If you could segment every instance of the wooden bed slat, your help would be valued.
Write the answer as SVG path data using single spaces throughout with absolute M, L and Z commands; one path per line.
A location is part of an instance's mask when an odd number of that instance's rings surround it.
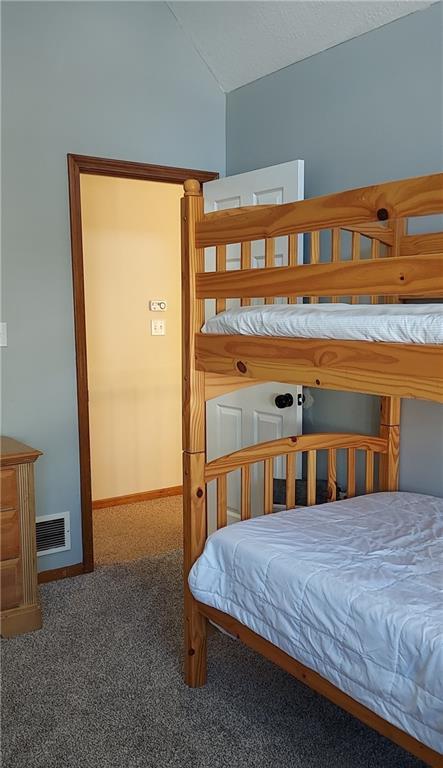
M 361 237 L 358 232 L 352 232 L 351 243 L 351 257 L 354 262 L 360 260 L 360 255 Z
M 389 259 L 391 257 L 400 258 L 400 247 L 401 239 L 406 235 L 408 223 L 406 219 L 396 219 L 391 222 L 391 226 L 393 234 L 393 239 L 392 246 L 388 248 L 388 252 L 387 255 Z M 394 304 L 399 303 L 399 299 L 398 292 L 386 297 L 385 302 L 387 304 Z
M 351 241 L 351 256 L 352 262 L 356 262 L 360 260 L 361 248 L 361 235 L 357 232 L 353 230 Z M 351 303 L 354 304 L 358 303 L 358 297 L 354 293 L 351 297 Z
M 341 249 L 341 230 L 338 228 L 332 228 L 331 253 L 331 259 L 332 263 L 337 263 L 340 261 Z M 336 303 L 338 300 L 338 296 L 334 294 L 331 298 L 332 303 Z
M 222 245 L 216 247 L 216 270 L 218 273 L 226 271 L 226 246 Z M 217 314 L 226 310 L 226 298 L 216 298 L 216 312 Z
M 251 242 L 246 241 L 241 243 L 241 270 L 251 269 Z M 251 302 L 250 298 L 241 297 L 241 306 L 250 306 Z
M 380 259 L 380 243 L 376 240 L 371 240 L 371 247 L 370 256 L 372 260 Z M 372 304 L 378 304 L 378 295 L 371 295 L 370 299 Z
M 373 493 L 374 489 L 374 453 L 371 451 L 366 451 L 365 462 L 365 494 Z
M 318 264 L 320 259 L 320 231 L 314 231 L 311 233 L 310 248 L 310 264 Z
M 442 254 L 429 254 L 419 258 L 412 256 L 382 259 L 376 261 L 366 260 L 300 265 L 288 267 L 275 267 L 267 269 L 231 270 L 223 273 L 209 272 L 196 274 L 196 291 L 198 299 L 217 298 L 233 298 L 271 296 L 330 296 L 332 284 L 336 296 L 365 295 L 417 294 L 433 297 L 443 293 Z
M 227 525 L 227 475 L 225 474 L 217 477 L 217 528 L 219 529 Z
M 355 448 L 349 448 L 347 454 L 347 497 L 351 498 L 355 496 L 355 461 L 356 455 Z
M 328 449 L 328 471 L 328 501 L 335 501 L 336 499 L 337 488 L 336 479 L 336 449 Z
M 275 242 L 274 238 L 268 238 L 265 242 L 265 268 L 275 267 Z M 271 296 L 269 297 L 265 297 L 265 304 L 269 304 L 273 303 L 273 297 Z
M 310 246 L 310 265 L 316 265 L 319 263 L 320 255 L 320 231 L 314 231 L 311 233 Z M 310 303 L 318 303 L 318 296 L 314 295 L 310 295 Z
M 307 458 L 307 506 L 315 505 L 316 501 L 316 473 L 317 451 L 314 449 L 308 451 Z
M 344 228 L 355 225 L 376 222 L 381 217 L 389 219 L 437 214 L 443 210 L 443 173 L 430 175 L 361 188 L 286 204 L 257 208 L 253 207 L 246 211 L 235 209 L 206 214 L 203 221 L 196 223 L 196 242 L 198 247 L 207 247 L 219 244 L 237 243 L 247 240 L 257 240 L 336 227 Z
M 288 266 L 296 266 L 298 263 L 298 236 L 291 233 L 288 237 Z M 297 303 L 297 297 L 288 297 L 288 303 L 291 304 Z
M 291 233 L 288 237 L 288 265 L 293 266 L 297 265 L 298 261 L 298 236 Z
M 286 455 L 286 492 L 285 503 L 287 509 L 291 509 L 295 506 L 296 500 L 296 482 L 295 461 L 296 457 L 295 453 L 290 453 Z
M 241 467 L 241 520 L 245 520 L 250 519 L 251 515 L 251 500 L 250 477 L 250 465 L 245 465 Z
M 273 509 L 273 458 L 269 458 L 264 460 L 264 515 L 272 513 Z
M 408 228 L 408 218 L 397 218 L 392 221 L 390 225 L 393 233 L 393 240 L 392 245 L 389 249 L 389 256 L 398 257 L 404 254 L 401 254 L 401 243 L 403 239 L 407 234 Z M 418 254 L 414 254 L 415 256 Z

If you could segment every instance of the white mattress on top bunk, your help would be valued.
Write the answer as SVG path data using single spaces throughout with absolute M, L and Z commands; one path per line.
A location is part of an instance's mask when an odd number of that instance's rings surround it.
M 320 303 L 316 304 L 272 304 L 230 309 L 207 320 L 201 332 L 211 334 L 219 334 L 328 339 L 420 344 L 443 344 L 443 304 L 408 304 L 388 305 L 364 304 L 354 305 L 342 303 Z
M 374 494 L 312 507 L 286 511 L 233 524 L 211 535 L 207 540 L 204 551 L 191 570 L 189 580 L 191 591 L 198 600 L 230 615 L 295 658 L 386 719 L 437 751 L 443 753 L 443 499 L 419 494 L 399 492 Z

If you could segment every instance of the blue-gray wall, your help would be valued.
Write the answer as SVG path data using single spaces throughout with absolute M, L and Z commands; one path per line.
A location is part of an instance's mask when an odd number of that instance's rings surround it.
M 38 514 L 72 511 L 72 551 L 39 559 L 41 568 L 64 566 L 81 561 L 81 543 L 75 370 L 66 161 L 68 152 L 220 171 L 225 171 L 225 97 L 179 28 L 165 3 L 113 2 L 2 3 L 2 166 L 3 218 L 2 249 L 4 294 L 1 320 L 8 321 L 8 347 L 2 350 L 3 388 L 2 432 L 27 442 L 45 452 L 36 465 L 37 508 Z
M 260 79 L 227 95 L 227 174 L 237 173 L 298 158 L 305 159 L 305 188 L 307 197 L 393 179 L 440 171 L 443 166 L 443 7 L 440 3 Z M 443 406 L 419 401 L 404 401 L 402 408 L 401 489 L 443 495 Z M 378 405 L 377 398 L 314 390 L 315 404 L 311 412 L 305 412 L 305 428 L 310 431 L 324 428 L 377 429 Z

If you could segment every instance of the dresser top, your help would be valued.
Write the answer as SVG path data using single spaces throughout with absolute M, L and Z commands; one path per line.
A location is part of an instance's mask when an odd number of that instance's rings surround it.
M 0 436 L 0 466 L 7 466 L 15 464 L 33 462 L 41 455 L 41 451 L 35 449 L 10 437 Z

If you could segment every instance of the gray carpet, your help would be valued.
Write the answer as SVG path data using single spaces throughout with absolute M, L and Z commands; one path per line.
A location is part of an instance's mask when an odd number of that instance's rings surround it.
M 422 764 L 232 639 L 212 630 L 209 646 L 209 682 L 203 689 L 191 690 L 183 684 L 181 674 L 181 639 L 182 635 L 180 557 L 177 552 L 121 565 L 103 567 L 92 574 L 46 585 L 42 589 L 44 630 L 3 642 L 3 702 L 2 740 L 3 768 L 225 768 L 230 765 L 239 768 L 421 768 Z

